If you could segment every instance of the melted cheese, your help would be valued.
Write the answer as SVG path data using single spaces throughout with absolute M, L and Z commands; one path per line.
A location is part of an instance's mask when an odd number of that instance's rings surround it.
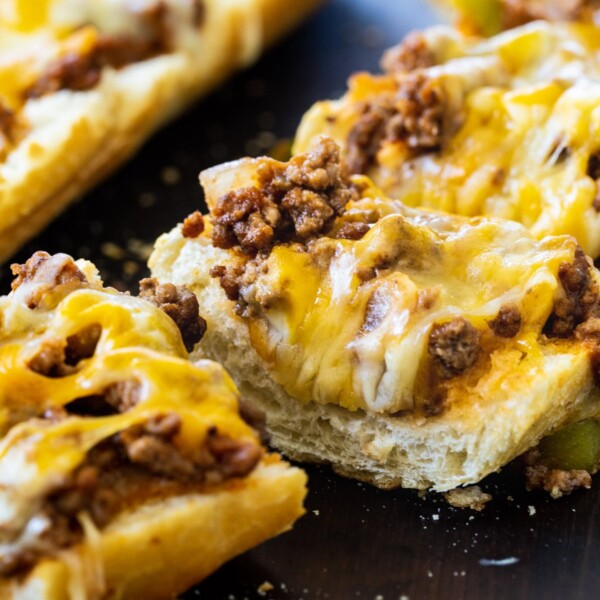
M 415 380 L 432 324 L 447 322 L 459 314 L 481 329 L 508 303 L 519 305 L 525 321 L 520 334 L 525 339 L 531 331 L 539 332 L 552 309 L 558 286 L 556 275 L 560 264 L 573 261 L 575 242 L 569 238 L 550 238 L 538 243 L 521 228 L 489 221 L 463 225 L 455 231 L 442 234 L 402 214 L 391 214 L 382 218 L 361 241 L 354 242 L 324 238 L 311 244 L 308 256 L 300 247 L 277 246 L 267 261 L 269 273 L 255 284 L 263 290 L 269 288 L 269 301 L 264 313 L 267 330 L 264 343 L 256 346 L 275 367 L 275 378 L 295 398 L 338 404 L 350 409 L 362 408 L 379 412 L 393 412 L 413 408 Z M 381 263 L 382 255 L 393 261 L 393 266 L 374 279 L 363 282 L 358 274 Z M 434 306 L 428 310 L 419 303 L 424 294 L 434 298 Z M 256 331 L 257 321 L 250 320 L 250 327 Z
M 173 321 L 151 303 L 129 296 L 98 289 L 83 289 L 71 293 L 50 310 L 29 309 L 22 303 L 23 287 L 0 301 L 0 432 L 3 436 L 0 442 L 0 553 L 19 546 L 38 534 L 45 521 L 38 517 L 39 507 L 46 494 L 83 462 L 88 451 L 100 442 L 135 424 L 144 422 L 153 416 L 174 413 L 181 418 L 182 426 L 174 443 L 185 453 L 194 451 L 203 441 L 208 430 L 214 427 L 232 438 L 257 443 L 256 434 L 239 418 L 236 388 L 222 368 L 209 361 L 189 362 L 178 330 Z M 91 325 L 100 326 L 102 331 L 93 356 L 79 362 L 74 374 L 51 379 L 28 368 L 29 361 L 51 340 L 64 340 Z M 76 399 L 94 395 L 102 395 L 110 385 L 135 380 L 139 385 L 139 402 L 127 412 L 103 417 L 70 416 L 56 421 L 40 418 L 45 410 L 64 406 Z
M 468 216 L 481 215 L 507 218 L 522 222 L 538 240 L 548 235 L 574 234 L 587 253 L 596 256 L 600 254 L 600 214 L 593 206 L 598 190 L 597 184 L 588 174 L 589 157 L 600 152 L 600 60 L 600 30 L 592 25 L 578 24 L 567 25 L 536 22 L 484 41 L 460 36 L 456 31 L 438 28 L 425 33 L 428 44 L 434 51 L 440 64 L 423 71 L 445 89 L 447 118 L 451 120 L 440 150 L 412 159 L 402 142 L 386 142 L 379 151 L 376 164 L 368 173 L 385 192 L 411 206 L 424 206 Z M 349 92 L 339 101 L 319 103 L 308 112 L 298 132 L 294 152 L 306 152 L 318 135 L 329 134 L 344 147 L 352 128 L 360 117 L 364 102 L 394 96 L 396 87 L 403 77 L 359 75 L 351 80 Z
M 523 226 L 510 221 L 481 218 L 469 219 L 440 213 L 414 210 L 386 197 L 378 188 L 361 178 L 362 200 L 348 204 L 345 215 L 336 223 L 336 230 L 346 221 L 358 220 L 374 223 L 362 239 L 354 241 L 324 236 L 310 241 L 306 247 L 296 244 L 277 244 L 257 271 L 257 278 L 242 289 L 243 299 L 250 305 L 245 318 L 252 343 L 272 376 L 288 393 L 299 400 L 335 404 L 348 409 L 390 413 L 415 409 L 427 392 L 421 389 L 423 365 L 430 374 L 427 345 L 433 325 L 446 323 L 460 315 L 481 332 L 482 346 L 480 369 L 485 369 L 487 358 L 527 354 L 533 364 L 544 355 L 539 343 L 541 332 L 563 290 L 558 278 L 559 266 L 573 262 L 578 243 L 570 236 L 547 237 L 538 241 Z M 248 160 L 220 167 L 201 175 L 210 207 L 223 193 L 223 182 L 248 185 L 261 160 Z M 517 306 L 522 319 L 520 332 L 512 340 L 495 336 L 488 325 L 504 306 Z M 469 371 L 443 385 L 464 385 L 459 380 L 470 377 Z
M 53 0 L 3 0 L 0 10 L 0 23 L 8 25 L 15 30 L 19 32 L 29 32 L 38 28 L 46 24 L 48 20 L 50 6 Z

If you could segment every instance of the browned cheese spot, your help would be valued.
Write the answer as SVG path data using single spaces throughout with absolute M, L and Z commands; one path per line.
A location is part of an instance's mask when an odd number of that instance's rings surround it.
M 212 213 L 213 223 L 212 240 L 214 246 L 225 249 L 238 248 L 244 253 L 252 256 L 260 252 L 268 252 L 276 242 L 305 242 L 330 230 L 336 216 L 343 214 L 346 204 L 357 197 L 357 192 L 351 185 L 344 165 L 341 161 L 339 147 L 329 138 L 323 137 L 310 152 L 295 157 L 288 163 L 283 165 L 267 159 L 259 165 L 257 187 L 248 187 L 232 191 L 220 198 Z
M 560 265 L 558 275 L 565 296 L 556 300 L 553 312 L 544 328 L 544 332 L 550 337 L 568 338 L 573 334 L 577 326 L 584 322 L 591 317 L 597 316 L 599 291 L 598 286 L 591 275 L 591 268 L 582 249 L 577 247 L 573 263 L 564 263 Z

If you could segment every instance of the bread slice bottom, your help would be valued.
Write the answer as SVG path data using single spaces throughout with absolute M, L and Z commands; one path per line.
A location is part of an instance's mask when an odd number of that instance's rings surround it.
M 162 600 L 174 597 L 205 577 L 231 558 L 288 529 L 303 512 L 302 503 L 306 493 L 306 475 L 299 469 L 292 467 L 271 455 L 249 476 L 242 480 L 232 480 L 220 489 L 202 494 L 187 494 L 142 505 L 130 513 L 121 515 L 99 534 L 94 548 L 79 546 L 61 560 L 44 560 L 22 581 L 0 581 L 0 598 L 14 600 L 93 600 L 97 599 L 142 600 Z M 99 578 L 100 582 L 85 581 L 86 575 L 88 579 Z
M 235 314 L 218 282 L 209 276 L 211 267 L 227 261 L 227 255 L 203 239 L 185 240 L 177 228 L 159 239 L 150 262 L 153 275 L 162 280 L 188 285 L 197 295 L 202 313 L 208 323 L 207 333 L 196 352 L 220 362 L 229 372 L 242 394 L 266 412 L 272 445 L 293 459 L 330 463 L 338 473 L 372 483 L 383 488 L 403 487 L 444 491 L 465 484 L 475 483 L 538 443 L 541 438 L 568 423 L 600 415 L 600 405 L 587 351 L 579 344 L 539 346 L 539 356 L 502 355 L 472 388 L 453 388 L 448 408 L 440 415 L 428 418 L 410 413 L 391 414 L 349 410 L 330 404 L 300 403 L 270 376 L 269 367 L 252 346 L 247 323 Z

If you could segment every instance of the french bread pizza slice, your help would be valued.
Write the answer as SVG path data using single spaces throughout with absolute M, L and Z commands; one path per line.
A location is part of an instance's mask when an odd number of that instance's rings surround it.
M 0 260 L 5 259 L 78 196 L 130 156 L 151 133 L 232 72 L 256 59 L 262 48 L 286 32 L 317 6 L 317 0 L 16 0 L 3 0 L 0 6 L 0 222 Z
M 155 278 L 186 286 L 195 293 L 208 324 L 208 333 L 194 352 L 221 361 L 246 398 L 265 411 L 272 444 L 292 458 L 331 463 L 336 471 L 384 487 L 432 488 L 441 491 L 476 482 L 569 424 L 571 432 L 551 439 L 529 455 L 528 480 L 558 496 L 578 486 L 590 485 L 590 475 L 598 466 L 598 419 L 600 412 L 595 375 L 598 371 L 599 274 L 573 236 L 551 236 L 538 240 L 521 224 L 501 219 L 460 217 L 433 211 L 411 209 L 389 198 L 365 176 L 349 177 L 336 143 L 324 137 L 308 152 L 281 163 L 269 158 L 247 159 L 213 168 L 200 175 L 211 215 L 194 214 L 157 242 L 149 263 Z
M 306 475 L 261 448 L 258 414 L 240 406 L 237 389 L 222 367 L 205 359 L 190 363 L 186 350 L 199 340 L 205 326 L 192 293 L 180 287 L 144 279 L 140 298 L 103 288 L 93 264 L 63 255 L 35 254 L 26 264 L 13 266 L 16 276 L 11 294 L 0 299 L 0 597 L 7 600 L 171 599 L 234 556 L 287 529 L 302 513 Z
M 383 59 L 384 74 L 357 73 L 350 79 L 348 92 L 339 100 L 318 102 L 305 116 L 296 136 L 295 153 L 306 152 L 321 134 L 330 135 L 342 148 L 342 153 L 353 173 L 366 174 L 388 195 L 414 207 L 426 207 L 467 216 L 488 216 L 512 219 L 525 225 L 538 240 L 548 235 L 574 235 L 586 253 L 595 258 L 600 254 L 600 153 L 599 138 L 600 89 L 598 85 L 600 30 L 591 23 L 554 23 L 537 21 L 484 40 L 445 26 L 410 34 L 401 45 L 388 51 Z

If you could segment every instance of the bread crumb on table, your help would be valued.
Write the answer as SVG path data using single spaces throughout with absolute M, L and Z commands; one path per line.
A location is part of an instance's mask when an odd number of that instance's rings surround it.
M 258 594 L 261 596 L 266 596 L 266 593 L 274 589 L 274 586 L 268 581 L 264 581 L 257 589 Z
M 126 254 L 124 249 L 118 245 L 112 242 L 104 242 L 101 246 L 100 250 L 105 257 L 115 260 L 122 260 Z
M 456 508 L 468 508 L 477 511 L 482 511 L 486 503 L 492 500 L 492 495 L 487 493 L 483 492 L 479 486 L 471 486 L 463 488 L 457 488 L 445 493 L 444 497 L 449 504 Z
M 162 182 L 166 185 L 175 185 L 179 183 L 181 179 L 181 174 L 179 170 L 175 167 L 171 166 L 167 166 L 162 169 L 161 174 L 161 178 Z

